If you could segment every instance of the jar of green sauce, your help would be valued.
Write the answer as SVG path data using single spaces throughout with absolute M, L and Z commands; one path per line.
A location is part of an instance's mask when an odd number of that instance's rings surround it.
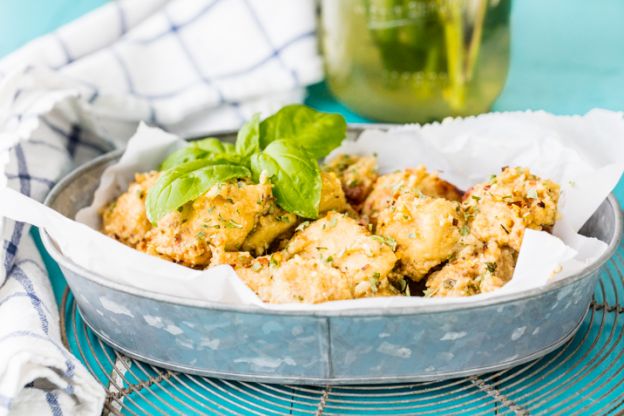
M 338 99 L 358 113 L 369 118 L 392 122 L 427 122 L 449 116 L 464 116 L 486 112 L 502 90 L 508 72 L 510 33 L 509 27 L 511 0 L 321 0 L 321 42 L 329 88 Z

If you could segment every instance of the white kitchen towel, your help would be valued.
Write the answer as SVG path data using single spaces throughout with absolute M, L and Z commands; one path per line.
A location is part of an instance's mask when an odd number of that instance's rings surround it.
M 314 0 L 136 0 L 113 2 L 57 31 L 34 42 L 0 62 L 0 187 L 8 186 L 41 201 L 57 180 L 74 167 L 112 148 L 122 146 L 141 120 L 178 134 L 187 136 L 236 127 L 256 112 L 267 114 L 285 104 L 303 100 L 306 85 L 319 81 L 323 75 L 316 44 Z M 77 360 L 63 346 L 60 340 L 57 309 L 44 268 L 26 225 L 0 218 L 0 414 L 98 414 L 103 404 L 104 391 Z

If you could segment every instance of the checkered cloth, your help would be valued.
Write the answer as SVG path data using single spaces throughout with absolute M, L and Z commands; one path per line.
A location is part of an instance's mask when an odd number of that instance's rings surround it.
M 238 126 L 255 112 L 268 113 L 287 103 L 302 101 L 305 86 L 320 79 L 322 73 L 316 46 L 314 0 L 142 0 L 113 2 L 52 34 L 38 40 L 0 62 L 0 186 L 8 185 L 37 200 L 42 200 L 57 180 L 75 166 L 124 143 L 141 120 L 182 135 L 194 135 Z M 25 224 L 0 218 L 0 414 L 98 414 L 103 404 L 104 391 L 75 358 L 64 348 L 60 339 L 57 308 L 44 267 Z

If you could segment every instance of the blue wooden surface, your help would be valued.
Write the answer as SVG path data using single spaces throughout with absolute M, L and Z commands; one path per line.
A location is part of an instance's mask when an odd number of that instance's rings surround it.
M 494 111 L 541 109 L 557 114 L 582 114 L 595 107 L 624 111 L 624 10 L 624 0 L 600 0 L 589 2 L 585 0 L 520 0 L 515 2 L 512 17 L 512 59 L 508 81 L 502 94 L 493 107 Z M 0 57 L 14 50 L 36 36 L 42 35 L 106 2 L 105 0 L 1 0 L 0 5 Z M 320 109 L 341 112 L 351 122 L 366 121 L 334 100 L 322 83 L 309 89 L 308 104 Z M 64 278 L 54 261 L 41 250 L 58 300 L 65 287 Z M 615 191 L 620 203 L 624 202 L 624 182 Z M 621 136 L 613 140 L 624 140 Z M 32 233 L 38 238 L 36 229 Z M 615 393 L 624 394 L 624 390 Z

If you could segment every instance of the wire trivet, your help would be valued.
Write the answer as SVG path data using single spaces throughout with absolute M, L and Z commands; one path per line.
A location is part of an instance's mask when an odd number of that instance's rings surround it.
M 431 414 L 518 415 L 541 414 L 555 415 L 584 414 L 620 414 L 624 413 L 624 288 L 624 250 L 620 248 L 601 276 L 589 311 L 577 334 L 561 348 L 540 359 L 517 367 L 480 376 L 437 382 L 367 386 L 335 386 L 317 387 L 252 383 L 216 379 L 180 373 L 156 367 L 127 357 L 104 344 L 85 324 L 81 318 L 71 293 L 67 289 L 61 305 L 64 342 L 85 364 L 89 370 L 108 389 L 104 414 L 144 415 L 199 414 L 240 415 L 398 415 Z

